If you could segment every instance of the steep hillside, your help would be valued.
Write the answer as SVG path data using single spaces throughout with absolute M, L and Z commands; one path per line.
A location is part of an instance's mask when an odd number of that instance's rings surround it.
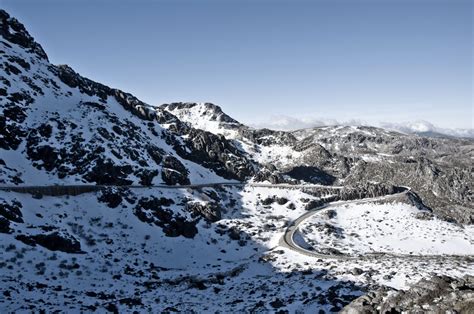
M 223 181 L 227 179 L 242 180 L 251 175 L 254 168 L 239 150 L 222 137 L 193 128 L 162 109 L 145 104 L 129 94 L 113 89 L 80 76 L 67 66 L 55 66 L 51 64 L 41 46 L 35 42 L 20 23 L 2 11 L 0 15 L 2 41 L 0 51 L 1 55 L 0 108 L 2 115 L 0 119 L 0 146 L 2 150 L 0 179 L 3 184 L 86 183 L 127 185 L 134 184 L 182 184 Z

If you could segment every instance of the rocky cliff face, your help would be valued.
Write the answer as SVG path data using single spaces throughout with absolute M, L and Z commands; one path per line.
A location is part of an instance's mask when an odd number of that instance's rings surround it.
M 421 196 L 428 206 L 434 209 L 437 214 L 446 219 L 450 219 L 463 223 L 474 223 L 474 201 L 472 193 L 474 179 L 473 175 L 474 171 L 472 164 L 474 141 L 470 139 L 440 138 L 430 138 L 413 135 L 407 135 L 371 127 L 327 127 L 310 130 L 300 131 L 292 133 L 304 142 L 323 146 L 339 163 L 344 171 L 337 171 L 344 184 L 357 184 L 361 182 L 374 181 L 388 183 L 399 186 L 409 186 Z M 308 159 L 313 158 L 309 154 Z

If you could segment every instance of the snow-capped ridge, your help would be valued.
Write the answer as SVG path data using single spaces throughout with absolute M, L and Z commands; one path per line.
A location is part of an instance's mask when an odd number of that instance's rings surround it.
M 225 113 L 220 106 L 210 103 L 177 102 L 161 105 L 161 107 L 171 112 L 178 112 L 182 111 L 187 112 L 190 118 L 205 118 L 211 121 L 223 122 L 228 123 L 236 124 L 240 124 L 240 123 Z M 178 114 L 178 116 L 186 116 L 183 114 Z
M 24 48 L 28 51 L 33 53 L 42 59 L 48 60 L 47 55 L 40 44 L 36 42 L 32 36 L 28 32 L 22 23 L 19 22 L 16 18 L 12 17 L 4 10 L 0 9 L 0 36 L 7 40 Z
M 3 150 L 0 168 L 0 181 L 4 184 L 42 184 L 46 182 L 60 184 L 83 184 L 90 183 L 110 185 L 125 185 L 134 184 L 149 185 L 166 183 L 170 185 L 224 181 L 228 179 L 244 180 L 251 175 L 254 167 L 241 152 L 224 138 L 194 128 L 162 108 L 150 106 L 131 94 L 102 84 L 82 76 L 67 65 L 52 65 L 38 45 L 27 32 L 23 25 L 2 11 L 0 18 L 2 29 L 1 54 L 5 61 L 0 66 L 5 74 L 0 82 L 0 107 L 3 113 L 0 118 L 0 146 Z
M 164 104 L 158 107 L 163 110 L 165 110 L 174 115 L 182 121 L 187 123 L 192 127 L 216 134 L 225 136 L 228 138 L 233 138 L 237 137 L 239 128 L 243 127 L 243 125 L 222 111 L 221 107 L 211 103 L 207 103 L 177 102 L 176 103 Z

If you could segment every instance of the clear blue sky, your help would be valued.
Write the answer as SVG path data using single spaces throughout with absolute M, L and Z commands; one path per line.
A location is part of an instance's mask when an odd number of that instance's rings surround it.
M 444 127 L 473 128 L 473 9 L 471 1 L 452 0 L 306 1 L 205 1 L 74 1 L 0 0 L 1 7 L 22 21 L 33 35 L 44 47 L 53 63 L 70 65 L 83 75 L 100 82 L 132 93 L 152 105 L 175 101 L 208 101 L 221 105 L 226 112 L 243 122 L 257 122 L 279 115 L 332 118 L 341 120 L 358 119 L 370 122 L 377 121 L 401 122 L 423 119 Z

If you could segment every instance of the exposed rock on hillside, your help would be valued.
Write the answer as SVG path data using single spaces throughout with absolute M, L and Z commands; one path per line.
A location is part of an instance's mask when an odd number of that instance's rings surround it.
M 29 245 L 34 246 L 37 244 L 46 248 L 52 251 L 60 251 L 68 253 L 82 253 L 81 248 L 80 242 L 72 236 L 65 233 L 55 232 L 51 233 L 32 235 L 31 236 L 21 235 L 16 236 L 17 239 Z
M 395 291 L 391 289 L 382 288 L 375 292 L 372 292 L 355 300 L 345 307 L 341 312 L 345 314 L 366 313 L 421 313 L 419 312 L 442 313 L 452 312 L 459 313 L 469 313 L 474 307 L 474 277 L 468 276 L 461 279 L 457 279 L 444 276 L 436 276 L 429 279 L 424 279 L 414 285 L 409 289 L 405 291 Z
M 49 63 L 46 54 L 17 20 L 11 18 L 2 10 L 0 17 L 1 34 L 4 39 L 0 53 L 3 61 L 0 65 L 3 73 L 0 83 L 0 109 L 2 113 L 0 120 L 0 147 L 8 152 L 0 162 L 1 182 L 5 184 L 17 184 L 25 181 L 25 176 L 47 179 L 51 182 L 69 182 L 82 183 L 86 182 L 108 185 L 124 185 L 135 184 L 150 185 L 164 182 L 168 184 L 189 184 L 188 172 L 193 172 L 193 177 L 208 177 L 244 180 L 252 175 L 254 167 L 244 154 L 224 138 L 192 127 L 163 109 L 145 104 L 132 95 L 85 78 L 66 65 L 55 66 Z M 38 170 L 38 175 L 26 174 L 29 163 Z M 172 165 L 162 164 L 173 159 Z M 164 159 L 165 154 L 170 158 Z

